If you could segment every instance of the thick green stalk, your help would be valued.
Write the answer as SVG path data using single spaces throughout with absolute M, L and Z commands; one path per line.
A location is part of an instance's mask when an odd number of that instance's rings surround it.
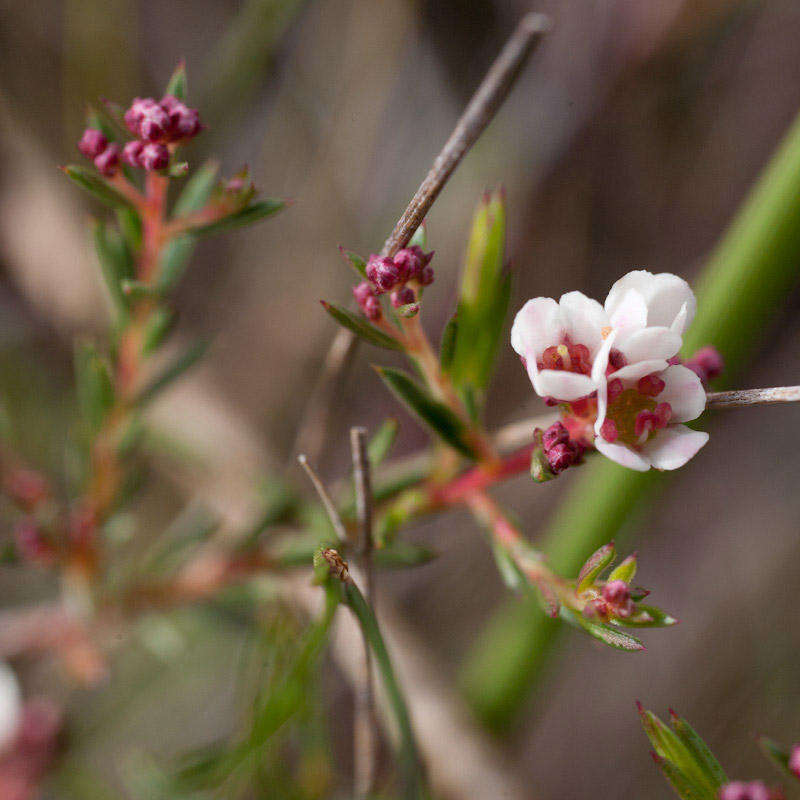
M 686 354 L 706 344 L 714 344 L 724 356 L 726 384 L 740 376 L 764 339 L 764 330 L 798 280 L 800 257 L 800 117 L 797 118 L 710 258 L 698 284 L 698 314 L 684 340 Z M 478 716 L 497 730 L 508 726 L 521 710 L 550 651 L 558 626 L 544 616 L 535 602 L 526 600 L 504 605 L 481 634 L 465 662 L 462 677 L 467 698 Z M 648 493 L 665 485 L 667 474 L 631 472 L 598 457 L 581 470 L 545 533 L 544 548 L 555 571 L 565 575 L 574 575 L 591 552 L 605 542 L 623 535 L 634 511 Z

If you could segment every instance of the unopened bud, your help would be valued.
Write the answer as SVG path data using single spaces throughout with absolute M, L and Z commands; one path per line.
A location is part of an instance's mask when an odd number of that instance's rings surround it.
M 544 431 L 542 435 L 542 443 L 546 452 L 557 444 L 563 444 L 569 441 L 569 434 L 566 428 L 561 422 L 557 421 Z
M 620 617 L 627 617 L 633 612 L 634 606 L 627 583 L 621 580 L 612 580 L 605 584 L 602 591 L 602 596 L 608 605 L 609 609 L 616 615 Z
M 429 266 L 425 266 L 421 271 L 417 279 L 419 283 L 423 286 L 428 286 L 434 282 L 434 273 L 433 268 Z
M 734 781 L 725 785 L 720 789 L 719 796 L 719 800 L 771 800 L 774 796 L 768 787 L 761 781 L 755 781 L 747 783 L 740 781 Z
M 558 444 L 546 451 L 547 460 L 554 473 L 558 474 L 574 464 L 578 458 L 578 452 L 574 446 L 570 443 Z
M 122 155 L 123 161 L 132 167 L 138 168 L 142 166 L 141 155 L 145 144 L 138 139 L 127 142 L 123 148 Z
M 120 151 L 117 145 L 112 143 L 101 153 L 94 158 L 94 164 L 97 170 L 104 176 L 109 177 L 115 174 L 119 165 Z
M 366 266 L 366 276 L 381 293 L 388 291 L 395 287 L 400 280 L 400 271 L 391 258 L 387 257 L 382 257 L 373 254 L 370 257 Z
M 724 367 L 724 362 L 722 357 L 718 350 L 712 346 L 706 346 L 697 351 L 692 357 L 685 362 L 685 366 L 694 371 L 698 376 L 704 385 L 721 373 Z
M 94 159 L 102 153 L 108 145 L 108 141 L 105 135 L 99 129 L 87 128 L 84 132 L 78 145 L 79 151 L 85 156 L 90 159 Z
M 146 170 L 151 171 L 160 170 L 166 168 L 169 162 L 169 152 L 166 146 L 160 143 L 150 143 L 143 146 L 140 157 L 141 164 Z
M 170 127 L 170 118 L 166 111 L 157 104 L 153 103 L 144 109 L 139 125 L 139 136 L 146 141 L 155 142 L 163 138 L 168 134 Z
M 392 292 L 390 299 L 391 303 L 394 308 L 400 308 L 407 305 L 415 303 L 416 298 L 413 290 L 409 286 L 404 286 Z
M 792 748 L 788 761 L 788 768 L 796 777 L 800 778 L 800 744 L 795 744 Z

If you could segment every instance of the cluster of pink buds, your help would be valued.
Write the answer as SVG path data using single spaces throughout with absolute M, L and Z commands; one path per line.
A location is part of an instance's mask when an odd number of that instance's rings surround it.
M 119 163 L 120 155 L 120 150 L 118 145 L 114 143 L 109 143 L 107 138 L 100 129 L 93 128 L 86 128 L 78 145 L 79 151 L 87 158 L 92 160 L 98 171 L 105 176 L 110 176 L 115 173 Z
M 136 138 L 125 145 L 122 156 L 126 163 L 133 167 L 143 168 L 149 171 L 160 170 L 168 167 L 170 155 L 168 145 L 194 137 L 202 128 L 197 110 L 189 107 L 173 95 L 167 95 L 158 103 L 152 98 L 136 98 L 124 115 L 125 124 Z
M 727 784 L 720 789 L 719 796 L 719 800 L 782 800 L 784 794 L 778 789 L 771 789 L 765 785 L 762 781 L 744 782 L 740 781 L 734 781 Z
M 550 467 L 554 474 L 558 474 L 574 464 L 580 461 L 585 448 L 580 444 L 572 441 L 566 428 L 561 422 L 554 422 L 542 435 L 542 444 L 545 456 Z
M 405 308 L 410 315 L 417 312 L 418 288 L 430 285 L 434 279 L 433 268 L 429 265 L 434 253 L 424 253 L 420 246 L 413 245 L 399 251 L 394 257 L 371 255 L 366 265 L 366 276 L 368 280 L 353 288 L 353 292 L 357 303 L 367 318 L 375 322 L 381 315 L 381 307 L 377 296 L 391 291 L 390 302 L 395 309 Z
M 629 585 L 621 580 L 611 580 L 603 586 L 600 597 L 589 602 L 584 610 L 585 616 L 594 617 L 606 620 L 612 617 L 627 619 L 632 615 L 635 609 L 635 605 Z

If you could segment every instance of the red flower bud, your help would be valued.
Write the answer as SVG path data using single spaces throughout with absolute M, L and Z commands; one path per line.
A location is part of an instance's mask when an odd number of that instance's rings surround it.
M 118 145 L 114 144 L 110 144 L 105 150 L 94 158 L 94 165 L 101 174 L 107 177 L 113 176 L 116 172 L 119 164 L 120 151 Z
M 381 293 L 393 289 L 400 281 L 400 271 L 391 258 L 387 257 L 382 257 L 373 254 L 370 257 L 366 266 L 366 273 L 367 277 Z
M 141 152 L 140 158 L 141 164 L 146 170 L 151 171 L 160 170 L 166 168 L 169 162 L 169 152 L 166 146 L 160 143 L 145 144 Z
M 416 299 L 414 291 L 409 286 L 404 286 L 392 292 L 390 299 L 391 303 L 394 308 L 399 308 L 414 303 Z
M 84 132 L 78 146 L 79 151 L 85 156 L 90 159 L 94 159 L 102 153 L 108 145 L 108 141 L 105 135 L 99 129 L 87 128 Z
M 123 161 L 132 167 L 138 168 L 142 167 L 141 155 L 145 144 L 139 140 L 131 140 L 123 146 L 122 157 Z

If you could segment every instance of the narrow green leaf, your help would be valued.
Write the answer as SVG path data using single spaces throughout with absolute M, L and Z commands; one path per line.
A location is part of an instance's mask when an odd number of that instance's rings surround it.
M 347 250 L 340 246 L 339 249 L 340 252 L 347 262 L 361 278 L 366 278 L 366 261 L 360 256 L 354 252 Z
M 163 342 L 173 325 L 175 317 L 174 313 L 166 308 L 160 307 L 153 312 L 147 322 L 144 329 L 142 343 L 142 352 L 146 355 L 152 354 Z
M 637 559 L 635 554 L 632 554 L 626 558 L 615 568 L 611 572 L 608 577 L 608 581 L 620 580 L 626 583 L 630 583 L 635 576 L 637 567 Z
M 417 800 L 425 794 L 425 778 L 406 702 L 399 684 L 396 678 L 390 657 L 373 612 L 354 582 L 349 581 L 344 584 L 344 593 L 345 601 L 358 620 L 363 634 L 373 653 L 377 669 L 380 676 L 400 734 L 400 769 L 404 779 L 404 796 L 410 800 Z
M 423 221 L 416 230 L 408 243 L 408 247 L 418 246 L 424 250 L 427 249 L 428 244 L 426 223 Z
M 636 611 L 631 617 L 615 620 L 615 624 L 625 627 L 641 628 L 650 627 L 668 627 L 677 624 L 678 620 L 657 607 L 639 604 L 636 607 Z
M 135 401 L 137 405 L 145 404 L 154 398 L 157 394 L 168 386 L 196 363 L 206 351 L 208 345 L 207 341 L 199 341 L 189 346 L 176 358 L 165 366 L 140 392 Z
M 437 552 L 423 545 L 409 542 L 398 538 L 384 547 L 374 550 L 373 555 L 374 564 L 381 568 L 395 569 L 422 566 L 437 557 Z
M 402 350 L 401 346 L 397 341 L 373 326 L 363 318 L 351 312 L 340 306 L 324 301 L 320 301 L 323 307 L 338 323 L 369 343 L 390 350 Z
M 182 60 L 176 68 L 171 76 L 165 91 L 165 95 L 172 95 L 181 101 L 185 101 L 187 94 L 187 78 L 186 73 L 185 64 Z
M 286 207 L 286 203 L 282 200 L 269 199 L 256 202 L 244 208 L 228 215 L 214 222 L 194 227 L 190 230 L 191 235 L 197 236 L 210 235 L 249 225 L 274 214 L 280 211 Z
M 642 651 L 646 649 L 641 641 L 634 637 L 605 624 L 593 622 L 576 613 L 562 605 L 559 615 L 562 619 L 575 627 L 582 629 L 590 635 L 615 649 L 631 652 Z
M 762 751 L 773 764 L 783 773 L 797 779 L 797 775 L 789 769 L 789 752 L 781 745 L 777 742 L 765 736 L 758 737 L 758 743 Z
M 672 763 L 658 756 L 654 756 L 654 760 L 656 764 L 679 797 L 683 800 L 716 800 L 715 796 L 699 786 Z
M 671 711 L 670 715 L 673 728 L 682 742 L 692 754 L 696 762 L 705 775 L 710 786 L 715 794 L 728 781 L 728 777 L 708 746 L 689 723 L 683 718 Z
M 92 237 L 102 276 L 118 319 L 122 321 L 128 317 L 128 300 L 123 291 L 122 284 L 133 272 L 133 260 L 125 242 L 118 232 L 99 220 L 94 220 L 91 227 Z
M 75 346 L 74 359 L 77 395 L 82 414 L 90 429 L 95 434 L 101 427 L 107 413 L 114 403 L 114 389 L 108 362 L 102 358 L 93 344 L 86 341 L 78 341 Z
M 466 437 L 466 430 L 464 425 L 449 407 L 435 399 L 406 373 L 398 369 L 385 367 L 375 367 L 378 373 L 393 393 L 401 400 L 408 405 L 413 412 L 449 445 L 468 458 L 475 459 L 475 454 Z
M 584 564 L 581 569 L 576 582 L 578 594 L 589 588 L 594 583 L 596 579 L 612 562 L 616 554 L 613 541 L 602 546 L 595 551 Z
M 395 418 L 388 418 L 383 422 L 381 426 L 371 438 L 367 447 L 367 453 L 370 464 L 373 469 L 377 468 L 388 456 L 395 442 L 399 429 L 399 424 Z
M 127 279 L 121 280 L 121 290 L 124 296 L 131 302 L 136 302 L 143 299 L 152 298 L 156 298 L 161 294 L 158 285 L 143 283 L 137 280 Z
M 131 253 L 138 253 L 141 247 L 142 241 L 142 223 L 138 212 L 131 207 L 127 206 L 116 208 L 116 216 L 119 227 Z
M 458 328 L 457 313 L 450 318 L 443 331 L 440 344 L 440 361 L 442 370 L 447 373 L 452 365 L 456 344 Z
M 74 165 L 68 165 L 62 168 L 63 172 L 72 180 L 106 205 L 113 207 L 130 206 L 130 202 L 98 175 L 86 168 Z
M 531 591 L 532 587 L 528 579 L 520 569 L 519 566 L 505 545 L 498 541 L 496 537 L 493 536 L 489 538 L 489 543 L 492 549 L 498 571 L 506 586 L 513 591 Z

